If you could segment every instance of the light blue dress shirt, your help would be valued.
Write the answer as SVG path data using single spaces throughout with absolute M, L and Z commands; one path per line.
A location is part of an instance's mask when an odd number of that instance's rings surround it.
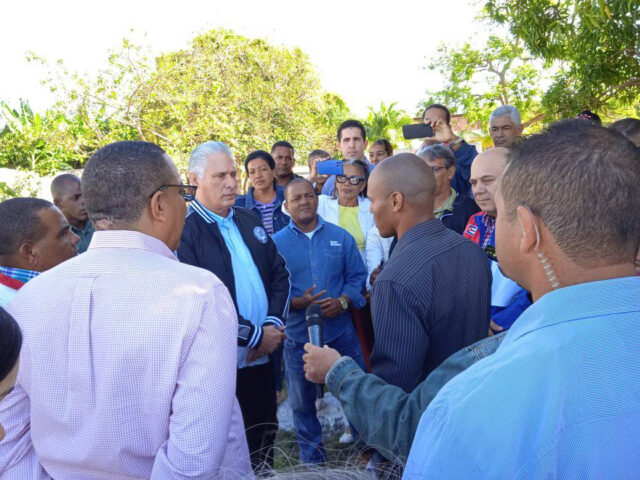
M 479 361 L 445 385 L 422 416 L 405 471 L 405 479 L 509 479 L 534 478 L 617 479 L 638 478 L 640 471 L 640 277 L 628 277 L 569 286 L 546 294 L 524 312 L 513 325 L 495 354 Z
M 258 270 L 236 224 L 233 219 L 233 208 L 227 217 L 223 218 L 209 210 L 205 209 L 212 219 L 216 221 L 231 256 L 235 285 L 238 312 L 241 316 L 250 321 L 256 326 L 261 327 L 268 313 L 268 299 Z M 247 364 L 246 359 L 249 347 L 238 347 L 238 368 L 268 363 L 268 356 L 264 356 L 253 362 Z

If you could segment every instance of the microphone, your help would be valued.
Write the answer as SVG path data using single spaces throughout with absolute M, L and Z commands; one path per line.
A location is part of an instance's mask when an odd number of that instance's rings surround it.
M 323 325 L 324 321 L 321 315 L 321 310 L 320 306 L 316 304 L 312 304 L 307 308 L 305 313 L 306 319 L 306 324 L 308 329 L 309 339 L 310 343 L 321 348 L 323 347 Z M 323 385 L 316 384 L 316 398 L 323 398 Z

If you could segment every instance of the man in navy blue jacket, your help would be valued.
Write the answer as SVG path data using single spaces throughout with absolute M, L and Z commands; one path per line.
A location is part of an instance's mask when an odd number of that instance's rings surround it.
M 424 109 L 422 119 L 425 124 L 431 125 L 435 136 L 425 139 L 425 145 L 429 145 L 435 143 L 443 143 L 451 148 L 455 154 L 456 162 L 456 171 L 454 176 L 451 181 L 451 186 L 460 194 L 471 196 L 470 175 L 470 170 L 473 160 L 478 154 L 476 147 L 467 143 L 463 138 L 455 135 L 450 125 L 451 115 L 447 107 L 439 104 L 431 104 Z
M 229 148 L 222 142 L 205 142 L 192 152 L 189 165 L 191 183 L 198 186 L 195 200 L 191 202 L 177 254 L 180 260 L 213 272 L 227 287 L 234 301 L 238 315 L 238 368 L 236 394 L 242 410 L 253 467 L 256 474 L 274 466 L 272 448 L 277 430 L 277 404 L 273 368 L 268 355 L 278 348 L 284 338 L 284 320 L 287 314 L 290 288 L 289 275 L 282 257 L 256 215 L 249 210 L 233 206 L 237 195 L 236 166 Z

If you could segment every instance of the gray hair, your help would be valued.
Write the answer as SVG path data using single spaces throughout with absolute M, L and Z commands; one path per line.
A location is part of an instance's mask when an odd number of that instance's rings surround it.
M 229 155 L 233 159 L 233 154 L 229 147 L 224 142 L 212 141 L 208 141 L 201 144 L 192 151 L 189 162 L 189 173 L 194 173 L 200 177 L 204 176 L 207 163 L 207 156 L 211 154 L 222 153 Z
M 521 116 L 519 110 L 515 106 L 509 105 L 503 105 L 493 110 L 489 118 L 489 125 L 491 125 L 493 119 L 504 116 L 510 116 L 513 122 L 517 126 L 521 126 Z
M 452 149 L 446 145 L 442 144 L 433 144 L 435 145 L 423 146 L 418 150 L 417 155 L 425 160 L 443 159 L 445 163 L 446 168 L 454 167 L 456 163 L 455 155 Z
M 511 151 L 511 161 L 502 175 L 500 185 L 505 211 L 498 213 L 514 220 L 517 206 L 525 206 L 540 217 L 563 253 L 576 263 L 586 267 L 600 266 L 633 261 L 637 252 L 640 236 L 640 196 L 637 189 L 640 184 L 640 150 L 619 133 L 579 119 L 572 119 L 553 124 L 543 133 L 534 135 L 523 141 Z M 629 215 L 620 215 L 615 212 L 629 212 Z

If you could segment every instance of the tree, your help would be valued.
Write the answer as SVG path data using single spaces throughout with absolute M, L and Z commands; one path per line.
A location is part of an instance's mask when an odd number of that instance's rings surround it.
M 369 113 L 363 124 L 367 133 L 367 137 L 370 142 L 380 139 L 388 139 L 395 149 L 398 145 L 408 145 L 402 136 L 401 128 L 404 125 L 412 123 L 412 120 L 405 111 L 396 108 L 397 103 L 393 102 L 387 106 L 384 102 L 381 102 L 379 110 L 375 111 L 373 107 L 369 107 Z
M 286 139 L 295 146 L 297 152 L 307 152 L 316 148 L 331 148 L 335 143 L 335 132 L 340 122 L 349 117 L 347 105 L 337 96 L 323 91 L 316 72 L 305 53 L 298 49 L 272 46 L 263 40 L 247 38 L 226 30 L 213 30 L 195 37 L 186 49 L 162 54 L 152 60 L 143 49 L 126 40 L 109 58 L 109 66 L 95 76 L 87 78 L 66 70 L 61 60 L 51 67 L 45 82 L 58 96 L 59 102 L 44 116 L 65 119 L 74 129 L 63 129 L 62 154 L 78 153 L 73 162 L 82 164 L 94 150 L 112 141 L 134 139 L 159 143 L 184 169 L 190 152 L 197 144 L 209 140 L 225 141 L 232 149 L 239 163 L 253 149 L 269 149 L 273 141 Z M 30 168 L 24 161 L 19 165 L 14 161 L 22 149 L 18 148 L 5 163 Z M 60 162 L 47 171 L 68 167 L 66 162 Z M 44 136 L 47 140 L 54 136 L 50 128 Z M 32 60 L 43 61 L 33 54 Z
M 558 61 L 559 69 L 549 89 L 545 92 L 542 102 L 545 113 L 552 118 L 573 116 L 586 107 L 614 117 L 618 111 L 636 105 L 640 99 L 640 2 L 636 0 L 488 0 L 484 8 L 487 17 L 498 24 L 507 25 L 514 36 L 522 41 L 528 50 L 535 56 L 549 63 Z
M 444 85 L 440 90 L 427 92 L 427 100 L 420 104 L 421 109 L 432 103 L 441 103 L 446 105 L 454 112 L 462 112 L 469 125 L 480 124 L 483 130 L 488 129 L 488 122 L 491 111 L 500 105 L 512 104 L 520 110 L 524 122 L 527 126 L 540 120 L 542 92 L 540 88 L 542 73 L 531 60 L 519 42 L 491 35 L 483 48 L 477 49 L 466 43 L 460 48 L 451 48 L 443 44 L 438 50 L 438 55 L 428 68 L 438 70 L 444 78 Z

